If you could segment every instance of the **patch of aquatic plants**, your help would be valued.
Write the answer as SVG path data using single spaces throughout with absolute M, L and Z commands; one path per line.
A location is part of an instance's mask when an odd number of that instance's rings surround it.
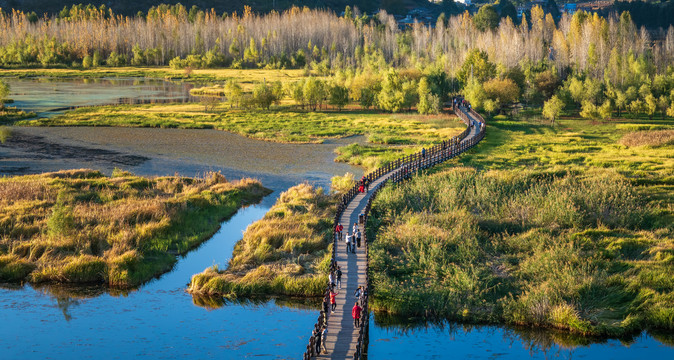
M 331 258 L 332 242 L 332 222 L 336 209 L 336 198 L 332 195 L 325 194 L 322 189 L 306 184 L 299 184 L 281 194 L 277 202 L 263 218 L 248 227 L 242 239 L 236 245 L 231 259 L 226 270 L 220 270 L 216 265 L 199 274 L 193 275 L 189 288 L 190 292 L 197 295 L 222 295 L 230 298 L 267 296 L 272 295 L 299 296 L 319 296 L 323 294 L 327 280 L 327 273 Z
M 201 178 L 168 177 L 144 178 L 116 170 L 111 178 L 93 170 L 72 170 L 38 175 L 0 178 L 0 281 L 10 282 L 57 283 L 100 283 L 115 287 L 130 287 L 138 285 L 170 269 L 176 261 L 176 255 L 181 254 L 198 245 L 215 232 L 223 219 L 232 215 L 240 206 L 258 201 L 269 192 L 257 180 L 245 179 L 230 183 L 219 173 L 210 173 Z
M 0 110 L 0 124 L 8 124 L 17 121 L 37 116 L 34 112 L 28 112 L 17 109 L 13 107 L 5 107 Z
M 604 335 L 619 336 L 646 328 L 672 330 L 674 326 L 674 285 L 671 275 L 674 271 L 674 226 L 662 218 L 671 218 L 671 205 L 653 200 L 621 175 L 611 171 L 592 171 L 582 174 L 559 171 L 477 171 L 473 169 L 459 168 L 439 172 L 382 190 L 374 204 L 367 231 L 377 238 L 370 247 L 371 273 L 374 288 L 373 309 L 399 315 L 441 318 L 472 322 L 508 323 L 519 325 L 559 328 L 586 335 Z

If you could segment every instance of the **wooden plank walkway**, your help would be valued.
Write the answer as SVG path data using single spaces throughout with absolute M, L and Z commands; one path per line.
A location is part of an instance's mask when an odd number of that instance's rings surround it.
M 359 329 L 354 326 L 351 310 L 356 301 L 354 293 L 359 286 L 366 286 L 367 261 L 365 251 L 366 242 L 362 244 L 360 248 L 356 248 L 356 253 L 347 253 L 345 241 L 336 241 L 337 246 L 335 258 L 343 273 L 342 278 L 342 289 L 337 288 L 336 307 L 335 311 L 330 313 L 327 323 L 328 333 L 324 340 L 327 353 L 315 357 L 319 359 L 352 359 L 358 342 Z M 358 215 L 363 211 L 374 191 L 378 187 L 400 169 L 396 169 L 373 181 L 367 193 L 360 193 L 353 198 L 341 216 L 340 221 L 344 228 L 343 236 L 352 231 L 352 225 L 358 221 Z M 480 124 L 472 115 L 467 114 L 473 125 L 469 133 L 461 142 L 467 142 L 478 135 L 480 128 Z M 362 224 L 360 229 L 363 233 Z

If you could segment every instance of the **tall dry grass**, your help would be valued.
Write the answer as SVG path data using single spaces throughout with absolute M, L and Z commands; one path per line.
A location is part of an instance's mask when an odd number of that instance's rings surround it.
M 6 261 L 0 265 L 3 281 L 59 282 L 95 282 L 124 287 L 137 285 L 170 268 L 175 261 L 175 256 L 197 245 L 214 232 L 219 220 L 234 213 L 241 205 L 256 201 L 268 193 L 257 180 L 246 179 L 230 183 L 219 173 L 209 173 L 199 178 L 170 177 L 144 178 L 117 171 L 117 177 L 109 178 L 97 171 L 85 170 L 71 170 L 40 175 L 0 178 L 0 254 Z M 29 274 L 16 270 L 31 268 Z
M 243 238 L 236 245 L 231 259 L 226 270 L 220 271 L 215 266 L 193 276 L 189 289 L 192 294 L 222 295 L 238 297 L 280 295 L 301 296 L 320 296 L 324 291 L 331 254 L 332 224 L 330 220 L 334 217 L 336 201 L 334 197 L 324 193 L 322 189 L 306 184 L 299 184 L 281 194 L 276 203 L 264 217 L 247 228 Z
M 372 306 L 377 310 L 399 315 L 436 317 L 475 322 L 500 322 L 567 329 L 581 334 L 620 335 L 647 327 L 672 329 L 674 309 L 670 300 L 674 295 L 674 282 L 669 275 L 674 271 L 674 228 L 653 220 L 659 216 L 670 216 L 649 208 L 639 189 L 615 172 L 601 171 L 578 175 L 560 173 L 521 171 L 477 171 L 473 169 L 452 169 L 383 189 L 375 202 L 368 227 L 369 234 L 377 236 L 370 248 L 371 274 L 375 291 Z
M 642 131 L 632 132 L 625 135 L 619 140 L 620 144 L 630 147 L 640 146 L 661 147 L 661 146 L 674 145 L 674 130 L 654 130 L 650 131 Z

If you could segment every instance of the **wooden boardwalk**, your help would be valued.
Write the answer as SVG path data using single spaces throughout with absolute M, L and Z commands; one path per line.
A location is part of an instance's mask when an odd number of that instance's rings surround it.
M 354 293 L 359 286 L 366 286 L 367 261 L 365 251 L 367 244 L 363 242 L 360 248 L 356 248 L 356 253 L 347 253 L 345 241 L 336 241 L 337 244 L 335 258 L 343 273 L 342 278 L 342 289 L 337 288 L 336 307 L 335 311 L 330 313 L 327 323 L 327 336 L 324 340 L 327 353 L 319 355 L 316 359 L 352 359 L 358 343 L 359 329 L 354 326 L 351 311 L 356 301 Z M 396 169 L 384 175 L 372 182 L 367 193 L 359 193 L 351 200 L 342 215 L 340 221 L 344 228 L 343 236 L 352 231 L 352 225 L 358 221 L 358 216 L 365 208 L 375 189 L 401 169 Z M 478 135 L 481 124 L 471 115 L 467 114 L 473 125 L 468 134 L 461 142 L 467 142 Z M 359 228 L 363 233 L 363 226 Z

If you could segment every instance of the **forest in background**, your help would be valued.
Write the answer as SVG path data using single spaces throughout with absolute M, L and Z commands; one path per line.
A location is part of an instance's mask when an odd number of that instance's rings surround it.
M 336 82 L 351 89 L 350 100 L 374 99 L 369 105 L 392 111 L 415 107 L 421 98 L 418 92 L 421 77 L 427 78 L 430 91 L 440 100 L 446 100 L 449 94 L 463 92 L 477 109 L 493 114 L 509 111 L 514 103 L 544 109 L 544 114 L 553 121 L 566 109 L 592 119 L 608 119 L 628 112 L 635 115 L 662 116 L 674 114 L 674 67 L 674 27 L 658 30 L 654 41 L 653 32 L 636 26 L 628 12 L 604 18 L 581 10 L 570 16 L 564 13 L 559 20 L 536 5 L 518 24 L 509 17 L 500 18 L 496 8 L 484 5 L 475 15 L 440 16 L 434 27 L 418 23 L 402 30 L 393 16 L 382 10 L 373 17 L 348 6 L 341 17 L 330 11 L 294 7 L 287 11 L 257 15 L 249 6 L 241 13 L 223 15 L 213 11 L 191 10 L 184 6 L 161 5 L 149 9 L 146 15 L 131 17 L 112 14 L 108 8 L 77 6 L 51 18 L 39 18 L 17 11 L 0 15 L 0 65 L 7 67 L 62 67 L 85 68 L 125 66 L 169 66 L 182 69 L 225 67 L 232 68 L 305 69 L 308 75 L 334 76 Z

